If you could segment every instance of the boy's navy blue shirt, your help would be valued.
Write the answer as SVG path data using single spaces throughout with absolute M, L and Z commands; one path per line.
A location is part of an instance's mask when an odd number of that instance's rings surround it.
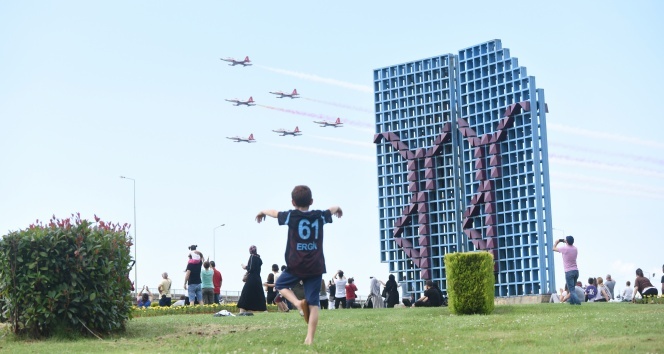
M 325 274 L 326 270 L 323 248 L 323 225 L 332 222 L 332 213 L 328 210 L 313 210 L 307 211 L 292 210 L 278 213 L 278 221 L 279 225 L 288 225 L 288 240 L 285 254 L 285 258 L 288 270 L 291 274 L 303 278 Z

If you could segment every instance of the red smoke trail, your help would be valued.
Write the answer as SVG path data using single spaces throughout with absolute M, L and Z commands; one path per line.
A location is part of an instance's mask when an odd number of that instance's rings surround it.
M 320 100 L 311 98 L 301 97 L 304 99 L 310 101 L 329 105 L 348 109 L 367 113 L 375 113 L 371 110 L 360 107 L 348 105 L 327 101 Z
M 296 110 L 288 109 L 265 105 L 257 104 L 257 106 L 263 107 L 268 109 L 280 111 L 286 113 L 305 116 L 315 118 L 323 119 L 331 122 L 335 121 L 337 117 L 321 114 L 300 111 Z M 373 128 L 373 125 L 367 123 L 354 121 L 346 119 L 341 119 L 342 123 L 355 126 Z

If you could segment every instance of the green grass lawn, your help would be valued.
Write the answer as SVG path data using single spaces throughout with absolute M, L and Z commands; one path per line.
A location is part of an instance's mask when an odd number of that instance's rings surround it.
M 0 351 L 8 352 L 51 353 L 79 352 L 182 353 L 290 353 L 294 352 L 349 353 L 366 353 L 440 352 L 444 351 L 461 352 L 603 352 L 664 353 L 664 306 L 621 303 L 587 303 L 579 307 L 560 304 L 510 305 L 497 306 L 493 314 L 486 316 L 453 316 L 447 308 L 405 308 L 374 310 L 364 309 L 322 311 L 314 345 L 309 347 L 302 344 L 306 334 L 306 324 L 297 312 L 283 313 L 257 313 L 251 317 L 214 317 L 208 314 L 192 315 L 177 315 L 137 318 L 129 321 L 126 333 L 102 339 L 90 338 L 74 340 L 51 339 L 38 341 L 17 339 L 6 331 L 0 341 Z

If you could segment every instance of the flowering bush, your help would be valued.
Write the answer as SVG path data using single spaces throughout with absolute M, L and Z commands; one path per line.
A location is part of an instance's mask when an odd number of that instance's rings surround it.
M 131 242 L 127 234 L 129 226 L 103 222 L 95 216 L 96 223 L 81 219 L 78 213 L 71 218 L 59 219 L 53 218 L 45 225 L 38 221 L 27 229 L 7 234 L 0 241 L 0 304 L 4 318 L 9 321 L 11 330 L 15 333 L 25 333 L 34 337 L 47 336 L 58 330 L 82 332 L 109 332 L 123 329 L 131 314 L 130 282 L 128 278 Z
M 213 314 L 222 310 L 226 310 L 233 313 L 238 312 L 237 303 L 223 303 L 225 304 L 202 305 L 166 307 L 152 306 L 148 308 L 139 308 L 135 306 L 132 307 L 132 313 L 133 317 L 150 317 L 168 315 L 191 314 Z M 268 312 L 277 312 L 277 306 L 273 305 L 267 305 Z

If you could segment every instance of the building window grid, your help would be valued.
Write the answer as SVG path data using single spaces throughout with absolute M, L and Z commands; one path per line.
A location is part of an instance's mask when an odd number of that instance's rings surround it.
M 493 119 L 489 118 L 489 122 L 477 128 L 479 134 L 492 131 L 499 110 L 507 105 L 528 97 L 529 80 L 525 77 L 525 68 L 511 69 L 517 62 L 509 58 L 509 53 L 505 54 L 500 51 L 489 51 L 480 58 L 470 58 L 472 53 L 476 53 L 476 47 L 465 51 L 470 59 L 461 62 L 461 68 L 467 65 L 469 69 L 484 65 L 468 73 L 462 73 L 462 82 L 464 74 L 469 78 L 490 74 L 496 75 L 473 81 L 472 85 L 462 86 L 462 91 L 472 88 L 462 101 L 471 101 L 462 107 L 462 111 L 476 113 L 492 109 Z M 527 243 L 520 241 L 529 239 L 527 234 L 514 237 L 502 236 L 503 241 L 516 245 L 501 251 L 505 254 L 500 263 L 500 268 L 511 270 L 497 275 L 501 280 L 498 293 L 503 294 L 512 294 L 534 292 L 539 289 L 539 277 L 537 273 L 538 259 L 536 247 L 537 243 L 532 244 L 536 249 L 532 249 Z M 395 107 L 391 112 L 394 117 L 407 118 L 403 113 L 408 112 L 408 117 L 417 117 L 425 113 L 438 112 L 438 106 L 429 103 L 449 104 L 450 89 L 445 90 L 443 96 L 437 96 L 436 93 L 424 95 L 405 89 L 399 90 L 399 96 L 395 98 L 396 90 L 391 91 L 391 105 Z M 407 82 L 415 80 L 426 85 L 422 86 L 416 85 L 416 90 L 428 92 L 437 89 L 439 85 L 449 85 L 449 80 L 433 80 L 433 86 L 428 82 L 439 77 L 435 76 L 443 70 L 433 72 L 420 72 L 424 68 L 436 68 L 435 64 L 428 67 L 428 63 L 423 65 L 419 62 L 392 67 L 391 73 L 394 77 L 398 72 L 402 76 L 391 81 L 393 85 L 398 84 L 405 86 Z M 518 178 L 523 177 L 528 181 L 521 181 L 521 184 L 533 183 L 533 177 L 529 177 L 532 170 L 532 163 L 523 163 L 532 157 L 531 141 L 527 139 L 516 140 L 511 135 L 507 142 L 515 142 L 517 149 L 506 155 L 502 154 L 504 172 L 507 168 L 511 174 L 516 167 Z M 428 127 L 420 129 L 423 125 L 421 120 L 414 125 L 412 119 L 404 135 L 418 138 L 404 140 L 411 149 L 430 145 L 439 131 L 433 131 Z M 401 211 L 406 204 L 407 194 L 402 192 L 402 204 L 391 207 L 390 228 L 384 230 L 385 239 L 391 239 L 389 250 L 398 250 L 393 241 L 392 235 L 388 235 L 394 222 L 400 215 Z M 522 209 L 527 209 L 535 204 L 534 198 L 519 197 L 517 201 L 518 209 L 508 215 L 520 219 Z M 444 223 L 438 221 L 430 223 L 432 230 L 444 227 L 449 230 L 455 228 L 454 211 L 446 213 L 448 222 Z M 436 244 L 431 251 L 436 254 L 431 261 L 438 264 L 449 250 L 447 246 Z M 528 222 L 514 222 L 499 226 L 500 235 L 505 235 L 509 228 L 514 230 L 528 227 Z M 409 270 L 405 266 L 409 261 L 403 258 L 403 252 L 399 251 L 400 257 L 391 259 L 391 265 L 398 264 L 398 270 Z M 402 132 L 397 125 L 389 125 L 389 120 L 385 118 L 384 131 Z M 429 204 L 438 205 L 440 210 L 446 209 L 444 199 L 433 198 Z M 524 188 L 509 188 L 511 194 L 524 194 Z M 433 274 L 435 278 L 445 278 L 440 270 Z M 438 164 L 438 169 L 454 168 L 454 166 Z M 486 116 L 475 115 L 480 122 L 487 121 Z M 511 199 L 502 201 L 501 205 L 510 204 L 515 201 Z M 527 259 L 519 259 L 519 255 L 530 255 L 534 255 Z M 387 115 L 377 115 L 377 123 Z M 402 190 L 407 190 L 407 183 L 401 183 Z M 520 137 L 528 136 L 528 131 L 524 130 Z M 398 108 L 413 108 L 407 111 L 398 110 Z M 470 166 L 466 162 L 466 171 L 471 171 Z M 472 182 L 473 180 L 471 173 L 466 173 Z M 525 272 L 515 271 L 521 269 L 533 271 Z M 523 217 L 534 216 L 526 212 Z M 507 213 L 497 213 L 504 218 Z M 476 190 L 477 183 L 473 183 L 473 190 Z M 536 232 L 529 238 L 536 239 Z M 506 73 L 498 70 L 513 70 Z M 412 73 L 418 71 L 417 75 L 413 78 Z M 491 42 L 482 46 L 492 46 Z M 523 284 L 523 280 L 533 284 Z M 411 75 L 404 77 L 405 72 Z M 441 237 L 439 232 L 436 236 L 431 237 Z M 390 108 L 384 104 L 382 108 Z M 394 157 L 398 162 L 399 156 Z M 513 81 L 508 83 L 507 78 Z M 529 224 L 536 225 L 534 221 Z M 383 74 L 388 73 L 383 69 Z M 462 58 L 464 52 L 460 52 Z

